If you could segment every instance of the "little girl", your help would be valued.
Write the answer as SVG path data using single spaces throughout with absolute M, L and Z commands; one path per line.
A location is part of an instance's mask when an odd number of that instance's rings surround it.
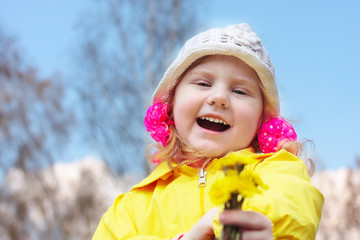
M 261 41 L 246 23 L 221 29 L 211 29 L 195 36 L 187 41 L 177 57 L 167 70 L 153 96 L 153 104 L 149 109 L 145 118 L 145 126 L 155 140 L 159 142 L 158 150 L 151 159 L 159 165 L 147 178 L 133 187 L 131 191 L 120 195 L 102 218 L 93 239 L 214 239 L 214 218 L 224 224 L 238 226 L 242 232 L 242 239 L 314 239 L 319 225 L 323 200 L 321 193 L 311 184 L 306 166 L 300 158 L 302 144 L 296 140 L 296 135 L 292 126 L 279 116 L 279 102 L 273 66 Z M 216 217 L 218 211 L 209 199 L 209 187 L 222 175 L 212 167 L 221 157 L 235 151 L 238 156 L 252 157 L 258 161 L 247 168 L 259 175 L 269 188 L 262 193 L 245 199 L 241 210 L 226 210 Z

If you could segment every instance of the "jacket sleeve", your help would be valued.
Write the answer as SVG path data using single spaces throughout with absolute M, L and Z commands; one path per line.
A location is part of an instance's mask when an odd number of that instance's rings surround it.
M 271 157 L 265 159 L 252 170 L 261 176 L 263 182 L 269 186 L 269 190 L 264 190 L 262 194 L 259 194 L 244 201 L 243 210 L 254 210 L 262 213 L 268 217 L 273 223 L 273 234 L 275 239 L 304 239 L 308 240 L 315 239 L 316 233 L 318 229 L 320 221 L 323 202 L 324 200 L 322 195 L 312 184 L 308 176 L 306 167 L 302 160 L 284 150 L 282 150 Z
M 161 238 L 154 236 L 143 236 L 139 235 L 135 224 L 134 219 L 132 208 L 133 208 L 130 193 L 125 193 L 120 195 L 119 195 L 112 205 L 102 217 L 98 226 L 93 236 L 92 240 L 122 240 L 124 239 L 137 240 L 141 239 L 146 240 L 168 240 L 172 238 Z

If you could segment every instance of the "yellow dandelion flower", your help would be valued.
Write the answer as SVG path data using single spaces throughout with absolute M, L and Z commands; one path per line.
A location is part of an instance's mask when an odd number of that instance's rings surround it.
M 256 186 L 259 186 L 266 190 L 267 188 L 268 190 L 268 185 L 267 185 L 264 183 L 259 175 L 249 170 L 248 170 L 241 172 L 241 176 L 243 176 L 245 178 L 249 179 L 254 182 Z
M 254 182 L 247 178 L 242 176 L 240 176 L 237 178 L 236 187 L 237 191 L 244 197 L 251 197 L 256 193 L 261 193 L 259 189 L 256 186 Z
M 224 179 L 221 179 L 212 184 L 212 185 L 209 192 L 211 201 L 215 204 L 223 204 L 227 202 L 230 198 L 231 197 L 232 187 L 229 181 L 228 182 L 226 178 L 222 178 Z
M 232 152 L 222 158 L 218 159 L 213 167 L 224 172 L 224 177 L 213 184 L 210 189 L 210 198 L 213 203 L 218 204 L 230 204 L 230 208 L 237 208 L 236 201 L 240 203 L 239 207 L 241 208 L 241 205 L 243 198 L 251 197 L 258 193 L 262 193 L 261 192 L 258 187 L 259 186 L 265 189 L 269 188 L 262 180 L 258 174 L 256 174 L 246 167 L 244 165 L 250 164 L 257 163 L 256 158 L 248 156 L 244 156 L 236 152 Z M 233 201 L 235 198 L 235 202 Z

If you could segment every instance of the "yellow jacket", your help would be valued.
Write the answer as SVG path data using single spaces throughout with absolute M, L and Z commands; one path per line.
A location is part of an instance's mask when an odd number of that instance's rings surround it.
M 165 162 L 160 164 L 145 180 L 134 186 L 130 192 L 119 195 L 113 204 L 103 216 L 92 240 L 129 239 L 170 239 L 179 233 L 186 233 L 210 208 L 217 207 L 209 200 L 209 188 L 214 182 L 221 177 L 221 173 L 212 168 L 214 161 L 206 168 L 205 177 L 199 177 L 199 170 L 186 166 L 182 166 L 175 170 L 170 170 Z M 273 222 L 273 233 L 275 239 L 304 239 L 309 240 L 314 239 L 319 225 L 324 196 L 311 184 L 306 167 L 302 160 L 284 150 L 269 154 L 255 154 L 251 148 L 238 151 L 245 156 L 254 156 L 260 162 L 247 166 L 258 174 L 270 188 L 251 198 L 245 199 L 243 206 L 243 210 L 254 210 L 264 214 Z M 199 187 L 199 182 L 205 179 L 206 186 Z

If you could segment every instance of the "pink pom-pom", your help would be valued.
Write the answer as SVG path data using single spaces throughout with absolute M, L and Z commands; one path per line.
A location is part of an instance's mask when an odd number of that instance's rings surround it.
M 265 153 L 272 153 L 277 151 L 278 143 L 284 140 L 297 141 L 297 135 L 292 125 L 290 124 L 282 118 L 274 118 L 265 122 L 261 127 L 258 133 L 259 148 Z
M 170 135 L 170 130 L 169 126 L 174 124 L 172 120 L 170 119 L 168 115 L 169 105 L 167 104 L 160 103 L 156 103 L 154 104 L 148 108 L 145 118 L 144 123 L 145 126 L 147 131 L 151 133 L 151 137 L 156 141 L 161 143 L 164 147 L 166 145 L 166 141 L 167 141 Z

